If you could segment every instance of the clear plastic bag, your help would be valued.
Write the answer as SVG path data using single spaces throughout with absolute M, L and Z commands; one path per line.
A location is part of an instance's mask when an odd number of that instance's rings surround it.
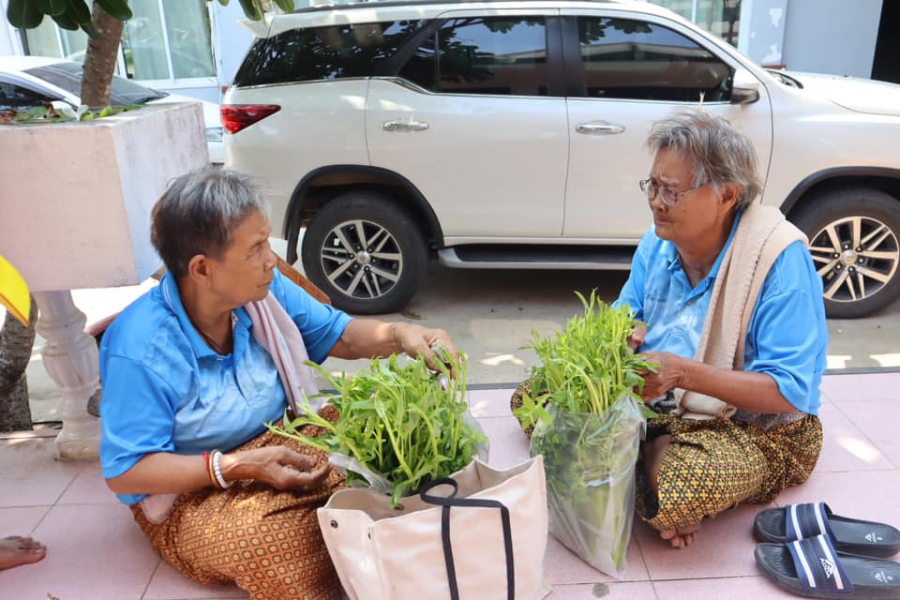
M 633 523 L 635 491 L 635 471 L 641 439 L 645 431 L 645 420 L 637 403 L 631 396 L 623 396 L 602 415 L 566 413 L 548 405 L 553 424 L 538 422 L 531 439 L 531 456 L 543 455 L 546 475 L 550 531 L 554 537 L 593 567 L 613 577 L 622 578 L 626 569 L 626 556 Z

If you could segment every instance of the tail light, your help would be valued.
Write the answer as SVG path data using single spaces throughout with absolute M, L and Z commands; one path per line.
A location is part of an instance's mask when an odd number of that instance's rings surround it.
M 278 105 L 221 105 L 221 118 L 223 126 L 228 133 L 234 134 L 255 123 L 277 112 L 282 108 Z

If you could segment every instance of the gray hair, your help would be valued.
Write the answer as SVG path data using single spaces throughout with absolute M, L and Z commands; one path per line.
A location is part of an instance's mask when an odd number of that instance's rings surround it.
M 728 182 L 736 183 L 740 190 L 736 205 L 737 210 L 744 210 L 762 192 L 762 182 L 757 170 L 758 159 L 754 148 L 748 137 L 726 119 L 710 114 L 703 110 L 692 110 L 655 122 L 645 144 L 654 154 L 663 149 L 669 149 L 685 156 L 690 163 L 693 177 L 692 186 L 709 182 L 715 186 Z
M 152 210 L 151 241 L 170 272 L 177 277 L 187 275 L 189 262 L 195 255 L 203 255 L 219 258 L 231 244 L 233 228 L 254 212 L 268 213 L 268 205 L 260 191 L 250 178 L 238 172 L 222 168 L 208 167 L 175 178 Z

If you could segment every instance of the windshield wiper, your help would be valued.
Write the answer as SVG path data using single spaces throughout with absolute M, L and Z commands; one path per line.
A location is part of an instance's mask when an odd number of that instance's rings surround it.
M 799 81 L 794 78 L 787 75 L 781 71 L 775 70 L 769 70 L 768 72 L 778 77 L 783 84 L 800 89 L 802 90 L 803 86 Z

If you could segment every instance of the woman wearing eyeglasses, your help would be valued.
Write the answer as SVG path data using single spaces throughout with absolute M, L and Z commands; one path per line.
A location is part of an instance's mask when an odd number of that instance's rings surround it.
M 785 488 L 805 482 L 815 466 L 822 446 L 822 430 L 817 414 L 820 403 L 819 385 L 826 365 L 827 333 L 820 276 L 816 273 L 802 233 L 787 221 L 777 209 L 760 205 L 756 200 L 762 189 L 754 150 L 748 138 L 727 121 L 699 110 L 655 123 L 646 143 L 655 156 L 648 178 L 639 184 L 649 200 L 654 222 L 637 247 L 630 275 L 616 304 L 629 304 L 638 320 L 648 325 L 636 327 L 630 345 L 660 367 L 644 376 L 643 400 L 661 415 L 649 421 L 638 477 L 638 514 L 677 549 L 691 544 L 702 521 L 740 503 L 769 503 Z

